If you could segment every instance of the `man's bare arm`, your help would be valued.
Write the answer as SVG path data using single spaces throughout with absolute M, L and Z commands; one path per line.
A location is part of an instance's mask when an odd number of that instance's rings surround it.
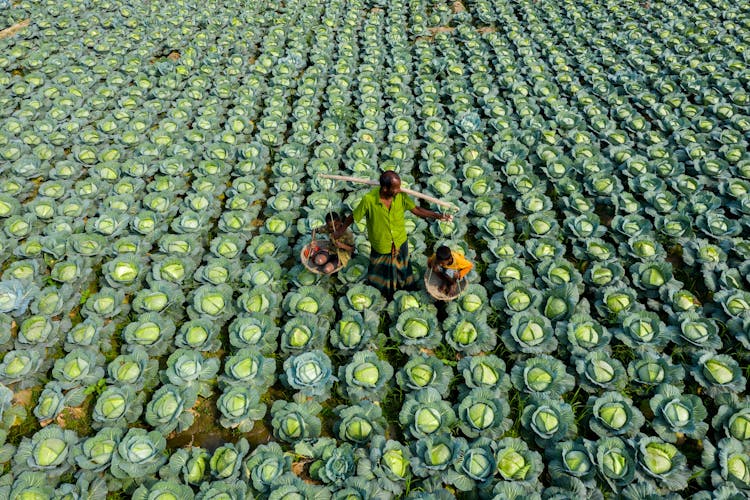
M 448 214 L 443 214 L 436 212 L 417 206 L 410 210 L 413 214 L 421 218 L 426 219 L 430 218 L 433 219 L 437 219 L 441 220 L 448 221 L 452 220 L 452 216 Z

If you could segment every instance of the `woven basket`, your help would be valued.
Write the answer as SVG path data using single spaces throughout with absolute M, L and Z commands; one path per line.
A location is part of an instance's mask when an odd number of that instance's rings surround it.
M 314 240 L 302 248 L 300 255 L 300 259 L 304 267 L 315 274 L 328 275 L 334 274 L 343 268 L 343 266 L 340 261 L 333 271 L 326 273 L 322 270 L 322 266 L 316 265 L 311 259 L 314 254 L 320 249 L 326 250 L 330 253 L 336 254 L 336 251 L 332 244 L 327 240 Z
M 460 297 L 465 291 L 468 284 L 466 278 L 460 279 L 457 283 L 457 292 L 453 295 L 448 295 L 439 290 L 439 287 L 443 282 L 442 278 L 432 271 L 432 270 L 429 266 L 424 276 L 424 280 L 426 291 L 436 300 L 448 302 L 452 301 Z

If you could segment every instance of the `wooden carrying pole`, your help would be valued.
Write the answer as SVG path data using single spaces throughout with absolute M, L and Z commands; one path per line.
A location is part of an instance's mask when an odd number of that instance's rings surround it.
M 413 190 L 405 188 L 401 188 L 400 192 L 431 202 L 440 206 L 455 210 L 459 209 L 451 203 L 443 201 L 431 196 L 423 194 Z M 379 185 L 378 181 L 362 178 L 347 176 L 328 174 L 319 174 L 319 177 L 328 179 L 372 185 Z

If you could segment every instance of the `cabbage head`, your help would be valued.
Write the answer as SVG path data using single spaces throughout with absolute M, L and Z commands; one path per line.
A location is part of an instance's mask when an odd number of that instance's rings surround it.
M 16 349 L 6 353 L 0 363 L 0 383 L 7 385 L 18 383 L 17 388 L 22 389 L 37 385 L 41 369 L 44 363 L 44 360 L 39 350 L 33 349 Z
M 410 449 L 397 441 L 386 439 L 384 435 L 377 435 L 372 438 L 369 448 L 359 448 L 356 452 L 358 463 L 358 475 L 367 480 L 376 482 L 379 488 L 393 495 L 401 495 L 412 476 L 411 454 Z
M 136 346 L 131 350 L 129 354 L 123 354 L 116 357 L 107 367 L 107 382 L 116 385 L 126 385 L 137 391 L 152 387 L 157 383 L 158 360 L 150 358 L 144 347 Z
M 77 466 L 82 470 L 86 471 L 99 472 L 105 471 L 110 465 L 113 456 L 119 443 L 125 432 L 123 428 L 109 427 L 104 427 L 95 434 L 87 438 L 82 439 L 74 451 L 73 457 Z
M 578 433 L 572 408 L 569 404 L 559 399 L 545 397 L 533 396 L 524 408 L 521 418 L 521 423 L 541 448 L 546 448 L 557 442 L 575 438 Z
M 444 323 L 446 342 L 457 351 L 470 355 L 475 355 L 484 352 L 490 351 L 496 346 L 497 340 L 496 334 L 492 331 L 487 323 L 485 314 L 481 312 L 479 313 L 466 313 L 455 315 L 448 317 Z
M 396 373 L 396 382 L 402 390 L 407 392 L 421 389 L 427 387 L 432 387 L 438 391 L 443 397 L 447 396 L 450 383 L 453 377 L 453 369 L 439 358 L 434 356 L 428 356 L 424 354 L 418 354 L 410 357 L 406 364 Z
M 365 347 L 377 333 L 380 319 L 378 315 L 366 310 L 361 313 L 353 310 L 346 310 L 342 312 L 340 320 L 335 323 L 334 327 L 330 332 L 330 344 L 341 353 L 345 355 L 350 355 L 357 352 Z
M 278 346 L 277 338 L 280 330 L 271 317 L 261 313 L 252 313 L 247 315 L 241 315 L 235 318 L 229 325 L 229 341 L 232 346 L 239 349 L 249 348 L 257 349 L 260 353 L 267 354 L 273 353 L 277 350 Z
M 713 397 L 723 393 L 739 393 L 744 392 L 746 384 L 746 378 L 744 377 L 737 361 L 728 355 L 722 354 L 716 354 L 709 352 L 699 352 L 695 354 L 696 360 L 691 370 L 691 374 L 708 395 Z
M 316 398 L 322 401 L 328 399 L 333 382 L 337 380 L 333 374 L 331 361 L 323 351 L 313 350 L 289 357 L 283 364 L 284 372 L 282 379 L 286 385 L 299 391 L 306 396 Z
M 260 445 L 253 450 L 245 460 L 244 469 L 249 477 L 249 481 L 253 490 L 261 494 L 269 492 L 276 484 L 277 479 L 287 473 L 291 473 L 292 463 L 292 458 L 291 454 L 284 452 L 280 445 L 274 442 Z
M 287 443 L 295 443 L 301 440 L 313 439 L 321 435 L 321 422 L 318 416 L 322 409 L 319 403 L 300 396 L 293 401 L 277 400 L 272 405 L 271 412 L 273 433 L 276 438 Z
M 540 355 L 516 363 L 511 370 L 511 380 L 516 389 L 524 393 L 535 395 L 561 396 L 571 391 L 575 385 L 575 378 L 567 372 L 566 366 L 560 360 L 548 355 Z
M 362 400 L 378 401 L 382 400 L 389 389 L 389 384 L 394 372 L 393 368 L 387 361 L 380 359 L 374 351 L 365 350 L 355 353 L 347 365 L 340 366 L 338 375 L 341 382 L 340 389 L 352 404 Z
M 67 407 L 73 407 L 80 406 L 85 399 L 84 388 L 79 388 L 65 392 L 62 386 L 59 382 L 53 381 L 47 383 L 39 397 L 33 412 L 37 419 L 41 422 L 47 422 L 55 418 Z M 14 408 L 10 407 L 14 411 L 5 411 L 0 417 L 0 421 L 4 422 L 8 422 L 7 426 L 10 427 L 14 422 L 17 416 L 23 416 L 18 412 L 23 408 L 19 407 Z
M 604 350 L 608 345 L 611 339 L 611 335 L 607 328 L 587 314 L 579 313 L 572 316 L 565 322 L 558 322 L 556 334 L 566 345 L 573 356 L 585 356 L 589 351 L 598 350 Z
M 647 350 L 640 353 L 639 357 L 629 363 L 628 368 L 628 376 L 632 381 L 645 386 L 657 386 L 661 384 L 671 384 L 677 386 L 681 385 L 684 379 L 685 373 L 684 368 L 679 364 L 673 366 L 671 357 L 664 354 L 660 355 L 651 350 Z
M 680 491 L 686 488 L 691 473 L 687 465 L 687 460 L 684 454 L 680 452 L 676 446 L 670 443 L 666 443 L 655 437 L 643 437 L 637 442 L 636 457 L 639 466 L 638 471 L 639 475 L 655 480 L 657 487 L 665 492 L 670 491 Z
M 230 482 L 237 480 L 242 470 L 242 461 L 249 451 L 250 446 L 245 438 L 241 438 L 235 443 L 226 443 L 216 449 L 212 455 L 209 462 L 209 467 L 210 475 L 218 480 Z
M 431 349 L 435 347 L 440 343 L 441 337 L 439 325 L 436 315 L 421 308 L 410 308 L 401 313 L 395 323 L 391 328 L 391 336 L 399 345 L 399 349 L 406 354 L 416 354 L 422 349 Z
M 194 414 L 190 411 L 197 401 L 197 389 L 193 387 L 182 387 L 167 383 L 158 388 L 147 405 L 145 415 L 145 421 L 156 430 L 166 435 L 174 431 L 180 432 L 190 427 L 194 420 Z
M 469 438 L 483 437 L 493 439 L 498 439 L 509 429 L 512 423 L 509 417 L 510 413 L 510 407 L 506 399 L 487 389 L 473 389 L 456 406 L 456 411 L 458 416 L 459 426 L 464 435 Z
M 386 307 L 386 301 L 378 290 L 372 286 L 361 283 L 357 283 L 352 286 L 347 288 L 345 296 L 339 299 L 339 306 L 343 312 L 350 309 L 357 311 L 362 312 L 368 310 L 377 314 Z
M 329 320 L 324 316 L 304 312 L 300 312 L 283 324 L 280 342 L 280 348 L 282 352 L 289 354 L 294 354 L 315 349 L 322 349 L 326 342 L 326 336 L 330 328 Z
M 622 439 L 615 437 L 602 438 L 595 442 L 593 446 L 593 451 L 595 454 L 596 463 L 599 474 L 607 483 L 613 491 L 619 491 L 619 489 L 631 483 L 634 479 L 636 466 L 636 460 L 631 448 Z
M 235 351 L 231 356 L 225 358 L 224 374 L 220 378 L 220 384 L 223 386 L 231 386 L 239 384 L 245 387 L 254 388 L 263 394 L 274 382 L 276 378 L 276 363 L 273 358 L 265 357 L 260 353 L 253 349 L 249 348 L 244 348 Z
M 260 395 L 256 389 L 240 385 L 233 385 L 226 387 L 223 393 L 219 398 L 217 402 L 217 406 L 222 416 L 220 420 L 221 425 L 226 428 L 238 429 L 241 432 L 251 432 L 255 422 L 262 419 L 266 413 L 266 405 L 260 402 Z
M 456 421 L 456 416 L 450 404 L 442 399 L 440 393 L 433 388 L 428 387 L 415 392 L 409 393 L 399 413 L 399 421 L 405 432 L 416 439 L 448 431 Z
M 695 439 L 702 439 L 707 433 L 709 426 L 704 421 L 708 415 L 707 411 L 700 397 L 692 394 L 683 394 L 678 387 L 667 384 L 661 384 L 657 389 L 656 393 L 648 403 L 654 414 L 652 425 L 655 432 L 665 441 L 675 443 L 686 436 Z
M 33 434 L 31 438 L 24 437 L 19 445 L 13 460 L 14 470 L 19 471 L 27 470 L 44 473 L 50 478 L 58 477 L 70 469 L 73 464 L 73 450 L 79 439 L 74 431 L 63 429 L 56 424 L 51 424 Z
M 140 417 L 143 409 L 142 405 L 145 395 L 143 392 L 136 392 L 130 385 L 123 385 L 121 386 L 109 386 L 100 394 L 95 403 L 92 413 L 92 427 L 96 428 L 113 427 L 120 427 L 125 428 Z
M 148 500 L 154 498 L 179 498 L 189 500 L 194 499 L 194 494 L 190 486 L 175 482 L 162 480 L 154 483 L 149 486 L 142 484 L 133 492 L 132 499 L 137 500 Z
M 446 484 L 451 484 L 461 491 L 483 490 L 489 488 L 496 471 L 497 466 L 492 448 L 492 440 L 487 438 L 480 438 L 469 444 L 461 443 L 462 450 L 459 455 L 459 459 L 454 461 L 452 470 L 446 470 L 442 475 Z
M 362 401 L 358 403 L 350 406 L 341 405 L 335 408 L 334 412 L 338 417 L 334 425 L 334 431 L 341 440 L 348 441 L 360 446 L 370 442 L 376 436 L 380 436 L 384 435 L 385 429 L 387 423 L 383 417 L 381 407 L 369 401 Z
M 413 471 L 416 476 L 427 478 L 436 477 L 441 475 L 450 470 L 456 461 L 460 459 L 461 453 L 467 446 L 465 439 L 453 437 L 445 433 L 437 433 L 432 435 L 420 438 L 412 445 L 413 453 L 413 458 L 412 463 Z
M 574 441 L 563 441 L 558 443 L 552 448 L 547 448 L 546 453 L 548 461 L 548 467 L 554 484 L 562 486 L 568 483 L 575 483 L 579 481 L 584 487 L 595 488 L 596 468 L 591 450 L 591 442 L 579 439 Z
M 311 286 L 303 286 L 292 292 L 286 295 L 283 304 L 284 309 L 289 315 L 293 316 L 303 312 L 315 315 L 326 316 L 330 314 L 333 310 L 334 301 L 326 289 L 320 286 L 315 285 Z
M 529 450 L 528 445 L 522 440 L 518 438 L 507 437 L 494 442 L 492 447 L 495 454 L 495 459 L 500 479 L 511 482 L 525 484 L 532 486 L 536 486 L 539 476 L 543 470 L 542 457 L 535 451 Z
M 557 347 L 557 341 L 550 320 L 538 313 L 530 312 L 523 312 L 512 316 L 510 324 L 510 328 L 503 333 L 502 338 L 503 342 L 510 351 L 514 352 L 530 354 L 540 354 L 553 352 Z
M 591 408 L 591 417 L 589 421 L 589 428 L 600 437 L 616 437 L 621 436 L 632 437 L 638 434 L 645 421 L 643 414 L 633 403 L 631 399 L 615 391 L 604 392 L 601 396 L 591 396 L 588 403 Z
M 750 403 L 745 398 L 741 399 L 734 395 L 721 398 L 721 405 L 712 420 L 712 425 L 714 429 L 723 431 L 728 437 L 744 442 L 750 439 L 750 422 Z
M 338 446 L 334 438 L 320 438 L 311 443 L 302 442 L 295 444 L 295 453 L 312 460 L 310 467 L 310 474 L 312 478 L 327 485 L 342 486 L 347 479 L 355 475 L 356 471 L 356 465 L 351 444 L 345 442 Z
M 104 362 L 104 357 L 97 352 L 87 349 L 79 348 L 70 352 L 63 358 L 56 360 L 52 371 L 53 377 L 60 382 L 61 386 L 65 389 L 70 389 L 84 387 L 94 384 L 104 376 L 104 368 L 101 366 Z
M 576 357 L 575 360 L 576 371 L 579 376 L 579 383 L 584 390 L 592 393 L 596 393 L 603 389 L 608 390 L 622 390 L 627 384 L 626 370 L 620 361 L 611 357 L 609 354 L 603 351 L 593 351 L 582 357 Z

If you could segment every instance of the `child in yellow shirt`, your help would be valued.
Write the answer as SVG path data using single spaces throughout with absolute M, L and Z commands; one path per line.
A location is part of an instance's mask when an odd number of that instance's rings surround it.
M 440 286 L 440 292 L 450 295 L 455 294 L 459 281 L 465 277 L 473 268 L 473 264 L 460 254 L 452 251 L 446 246 L 442 245 L 437 248 L 434 255 L 428 259 L 428 266 L 437 274 L 442 278 L 443 282 Z

